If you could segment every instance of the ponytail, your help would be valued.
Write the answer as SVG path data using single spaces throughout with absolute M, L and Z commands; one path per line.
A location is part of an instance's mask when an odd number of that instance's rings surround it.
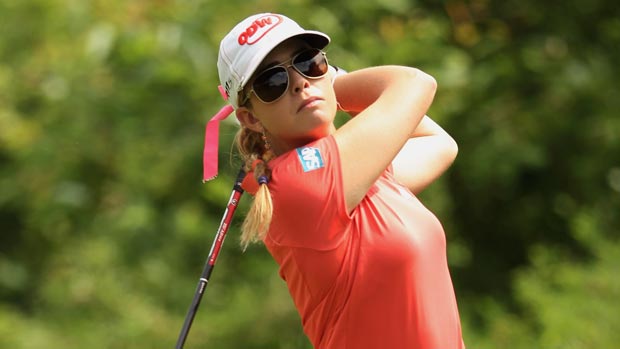
M 266 235 L 272 218 L 273 206 L 271 197 L 267 183 L 263 184 L 259 184 L 259 187 L 255 195 L 251 206 L 242 225 L 241 244 L 244 249 L 245 250 L 250 243 L 262 241 Z
M 268 187 L 268 183 L 271 178 L 271 172 L 268 166 L 268 162 L 274 157 L 273 153 L 268 147 L 261 134 L 242 127 L 238 132 L 236 136 L 236 145 L 245 164 L 244 168 L 247 174 L 243 182 L 242 187 L 249 193 L 255 197 L 241 227 L 241 245 L 244 250 L 252 243 L 262 241 L 267 234 L 271 222 L 273 211 L 273 205 L 271 195 Z

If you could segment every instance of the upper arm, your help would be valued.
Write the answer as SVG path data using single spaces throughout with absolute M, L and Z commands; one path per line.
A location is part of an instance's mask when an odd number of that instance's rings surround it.
M 376 180 L 393 160 L 414 132 L 432 102 L 436 87 L 436 82 L 432 77 L 416 69 L 404 67 L 389 66 L 385 67 L 370 68 L 348 74 L 339 78 L 334 86 L 338 100 L 345 109 L 360 113 L 337 130 L 334 136 L 339 148 L 342 170 L 343 185 L 347 210 L 350 212 L 363 198 Z
M 276 243 L 294 247 L 310 248 L 320 250 L 330 249 L 339 244 L 344 236 L 342 227 L 348 223 L 349 219 L 345 206 L 342 184 L 342 176 L 338 150 L 333 137 L 326 137 L 298 148 L 279 157 L 277 163 L 272 169 L 272 176 L 269 187 L 274 207 L 272 211 L 278 213 L 273 215 L 270 227 L 270 238 Z M 299 227 L 294 230 L 290 227 Z

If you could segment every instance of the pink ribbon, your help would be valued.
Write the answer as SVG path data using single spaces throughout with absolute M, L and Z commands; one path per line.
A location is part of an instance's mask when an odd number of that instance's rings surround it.
M 203 155 L 203 182 L 211 180 L 217 177 L 218 173 L 218 156 L 219 134 L 219 125 L 220 121 L 226 119 L 234 110 L 233 106 L 229 104 L 219 110 L 220 111 L 213 116 L 206 126 L 205 133 L 205 139 Z M 227 100 L 226 95 L 221 85 L 217 87 L 225 100 Z

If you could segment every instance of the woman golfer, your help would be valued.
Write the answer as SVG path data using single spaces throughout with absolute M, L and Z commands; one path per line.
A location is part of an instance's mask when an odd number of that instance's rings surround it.
M 278 14 L 258 14 L 243 20 L 222 39 L 218 61 L 219 77 L 241 126 L 236 143 L 249 171 L 242 187 L 256 196 L 242 228 L 242 243 L 262 241 L 277 263 L 301 318 L 304 331 L 316 349 L 406 348 L 427 349 L 464 349 L 456 300 L 447 264 L 445 235 L 439 220 L 414 196 L 445 172 L 458 153 L 455 141 L 425 114 L 433 101 L 436 85 L 434 78 L 417 69 L 400 66 L 380 66 L 338 75 L 330 66 L 322 49 L 331 41 L 326 34 L 305 30 L 289 18 Z M 338 107 L 354 116 L 338 129 L 333 124 Z

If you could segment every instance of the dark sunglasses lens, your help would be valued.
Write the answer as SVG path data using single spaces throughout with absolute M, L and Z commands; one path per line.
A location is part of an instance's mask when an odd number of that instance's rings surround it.
M 256 78 L 253 84 L 253 88 L 255 93 L 262 101 L 267 103 L 274 101 L 284 94 L 288 85 L 288 76 L 284 67 L 274 67 L 263 72 Z
M 320 50 L 316 49 L 310 49 L 301 53 L 294 58 L 293 64 L 298 71 L 304 75 L 310 78 L 316 78 L 321 77 L 327 73 L 328 69 L 328 64 L 323 54 Z

